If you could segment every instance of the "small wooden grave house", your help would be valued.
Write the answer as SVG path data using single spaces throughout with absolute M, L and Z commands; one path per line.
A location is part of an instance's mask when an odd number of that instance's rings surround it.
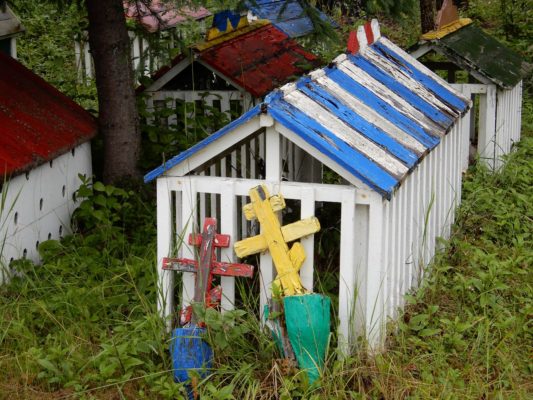
M 17 58 L 16 38 L 25 30 L 19 19 L 5 3 L 4 6 L 0 6 L 0 52 L 7 54 L 14 58 Z
M 196 103 L 201 110 L 203 103 L 224 112 L 229 112 L 234 116 L 239 116 L 259 102 L 272 90 L 305 73 L 318 65 L 317 57 L 306 51 L 293 40 L 266 20 L 257 20 L 249 21 L 247 17 L 227 10 L 214 16 L 213 27 L 209 30 L 205 41 L 192 46 L 192 56 L 178 55 L 172 62 L 171 66 L 164 67 L 155 74 L 153 83 L 143 90 L 148 96 L 148 109 L 156 109 L 164 106 L 183 111 L 186 107 L 179 107 L 180 103 Z M 182 114 L 169 117 L 168 124 L 175 124 L 177 119 L 183 118 Z
M 464 120 L 471 102 L 428 69 L 380 34 L 376 20 L 357 30 L 349 42 L 350 53 L 339 56 L 328 66 L 272 92 L 265 100 L 225 127 L 167 162 L 144 177 L 147 183 L 157 178 L 158 273 L 162 290 L 159 304 L 162 315 L 166 318 L 174 312 L 173 273 L 162 269 L 162 259 L 169 256 L 194 257 L 194 251 L 181 240 L 199 227 L 206 216 L 219 218 L 219 232 L 230 234 L 233 242 L 255 234 L 242 215 L 242 206 L 248 203 L 248 190 L 260 184 L 267 185 L 271 194 L 281 193 L 285 198 L 296 202 L 297 219 L 313 216 L 325 202 L 339 205 L 340 228 L 339 333 L 344 350 L 360 335 L 366 336 L 372 345 L 379 347 L 382 342 L 385 323 L 404 303 L 403 295 L 418 283 L 422 272 L 437 251 L 436 238 L 448 236 L 461 195 L 461 147 L 468 134 L 468 124 Z M 298 174 L 290 172 L 284 179 L 285 167 L 282 156 L 282 138 L 342 177 L 341 184 L 311 183 L 298 179 Z M 274 276 L 270 254 L 262 254 L 259 265 L 261 310 L 266 302 Z M 303 284 L 310 290 L 314 285 L 314 237 L 306 237 L 302 242 L 307 258 L 300 272 Z M 264 150 L 265 176 L 260 176 L 258 167 L 248 158 L 259 141 Z M 231 309 L 234 301 L 233 278 L 222 278 L 224 308 Z M 192 297 L 193 278 L 187 273 L 183 276 L 182 299 L 186 305 Z M 239 178 L 232 174 L 236 163 L 245 162 L 248 167 L 247 173 Z M 229 248 L 221 251 L 223 261 L 234 261 L 234 252 Z M 233 151 L 244 147 L 235 160 L 231 156 Z M 305 163 L 288 168 L 307 168 Z M 211 168 L 212 176 L 204 176 Z
M 292 38 L 302 37 L 313 33 L 316 29 L 315 25 L 320 21 L 331 26 L 332 28 L 336 28 L 337 24 L 326 15 L 316 8 L 304 1 L 298 0 L 253 0 L 251 1 L 246 1 L 246 5 L 253 15 L 259 18 L 268 20 L 279 29 Z
M 57 239 L 70 232 L 71 215 L 77 205 L 75 193 L 81 183 L 78 173 L 91 178 L 92 173 L 90 139 L 96 134 L 97 128 L 95 119 L 78 105 L 12 58 L 0 53 L 0 193 L 0 284 L 9 276 L 9 265 L 14 259 L 23 258 L 39 261 L 38 247 L 41 242 L 51 239 Z
M 517 54 L 479 28 L 468 18 L 459 19 L 455 12 L 456 19 L 452 17 L 452 21 L 447 20 L 434 31 L 424 34 L 418 44 L 410 50 L 411 55 L 417 59 L 429 53 L 436 53 L 444 56 L 445 61 L 426 62 L 428 67 L 435 71 L 443 71 L 448 74 L 448 82 L 455 83 L 459 71 L 467 71 L 469 82 L 457 83 L 454 85 L 465 95 L 474 99 L 478 97 L 479 101 L 474 103 L 479 108 L 471 116 L 470 145 L 477 150 L 479 157 L 491 168 L 499 168 L 502 164 L 502 156 L 509 153 L 513 144 L 520 140 L 522 97 L 522 78 L 526 73 L 527 65 Z M 464 158 L 464 169 L 468 164 L 468 158 Z
M 160 43 L 154 48 L 153 41 L 166 42 L 167 49 L 173 49 L 178 44 L 178 40 L 184 37 L 191 27 L 188 22 L 195 21 L 202 25 L 204 20 L 212 14 L 204 7 L 191 8 L 187 7 L 178 8 L 171 2 L 160 0 L 153 0 L 149 2 L 143 1 L 124 1 L 124 9 L 127 20 L 137 22 L 130 29 L 132 66 L 139 76 L 154 72 L 161 66 L 160 59 L 162 47 Z M 85 79 L 94 77 L 94 67 L 86 31 L 75 43 L 75 56 L 80 78 Z

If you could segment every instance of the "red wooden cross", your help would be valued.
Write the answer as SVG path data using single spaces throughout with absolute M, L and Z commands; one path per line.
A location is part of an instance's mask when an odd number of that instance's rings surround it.
M 198 303 L 203 303 L 205 307 L 215 307 L 220 303 L 222 292 L 220 285 L 212 289 L 212 275 L 224 276 L 245 277 L 252 277 L 254 269 L 253 265 L 234 263 L 229 263 L 216 260 L 215 248 L 229 247 L 230 241 L 230 236 L 216 233 L 217 221 L 213 218 L 206 218 L 204 222 L 203 232 L 200 234 L 190 234 L 188 240 L 189 244 L 200 248 L 199 261 L 183 258 L 163 258 L 163 269 L 196 273 L 195 288 L 193 302 Z M 189 323 L 194 326 L 197 321 L 192 312 L 192 306 L 188 305 L 182 313 L 180 321 L 181 325 Z

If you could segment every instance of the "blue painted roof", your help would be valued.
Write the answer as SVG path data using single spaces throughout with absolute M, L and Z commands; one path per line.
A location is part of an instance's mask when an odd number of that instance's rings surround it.
M 284 32 L 291 38 L 303 36 L 311 33 L 315 29 L 309 13 L 312 13 L 322 20 L 328 23 L 334 27 L 338 25 L 322 12 L 308 4 L 305 10 L 302 6 L 303 2 L 296 0 L 248 0 L 245 4 L 252 13 L 262 19 L 266 19 L 272 22 L 276 27 Z
M 368 186 L 389 199 L 394 190 L 423 157 L 436 146 L 453 125 L 470 108 L 470 100 L 464 97 L 413 58 L 386 39 L 381 37 L 377 42 L 363 48 L 355 55 L 341 55 L 328 67 L 317 70 L 293 83 L 284 86 L 268 95 L 262 106 L 278 123 L 283 125 Z M 170 160 L 163 166 L 145 176 L 145 181 L 149 181 L 181 162 L 200 149 L 261 112 L 258 106 L 242 117 L 185 152 Z

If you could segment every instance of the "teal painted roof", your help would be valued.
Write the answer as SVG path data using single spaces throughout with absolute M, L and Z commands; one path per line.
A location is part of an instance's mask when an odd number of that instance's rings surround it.
M 429 41 L 439 48 L 450 60 L 466 70 L 474 70 L 481 75 L 485 77 L 498 86 L 508 89 L 513 87 L 522 80 L 531 67 L 516 53 L 500 42 L 473 24 L 469 24 L 454 32 L 447 35 L 440 39 L 434 39 Z

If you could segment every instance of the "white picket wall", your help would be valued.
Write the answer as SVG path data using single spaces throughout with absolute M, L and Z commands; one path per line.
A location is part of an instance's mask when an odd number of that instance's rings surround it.
M 160 58 L 151 49 L 149 41 L 146 36 L 140 35 L 134 32 L 129 31 L 131 50 L 131 58 L 132 66 L 135 72 L 136 77 L 144 75 L 148 75 L 156 71 L 162 66 Z M 90 49 L 87 33 L 84 33 L 81 38 L 76 39 L 74 43 L 75 57 L 78 74 L 78 79 L 81 81 L 94 78 L 95 74 L 94 65 Z M 182 34 L 179 30 L 172 29 L 161 33 L 167 36 L 168 44 L 168 48 L 173 50 Z
M 18 175 L 4 184 L 2 188 L 6 206 L 0 208 L 0 285 L 3 281 L 2 271 L 9 268 L 9 263 L 15 259 L 26 258 L 35 262 L 39 261 L 38 245 L 44 241 L 51 239 L 58 239 L 71 232 L 71 217 L 74 210 L 79 205 L 79 201 L 74 194 L 81 184 L 78 174 L 82 174 L 88 177 L 92 177 L 91 150 L 90 142 L 75 147 L 70 151 L 23 174 Z
M 453 86 L 469 97 L 473 95 L 479 96 L 479 105 L 477 149 L 480 160 L 493 170 L 499 169 L 503 164 L 502 157 L 510 152 L 514 143 L 520 141 L 521 123 L 522 93 L 522 81 L 510 90 L 501 89 L 493 84 L 453 84 Z M 465 141 L 464 145 L 467 150 L 464 168 L 468 166 L 468 150 L 470 146 L 470 141 Z
M 383 263 L 386 277 L 383 284 L 386 316 L 395 318 L 405 303 L 404 294 L 420 283 L 426 267 L 432 259 L 438 249 L 437 237 L 448 238 L 455 214 L 455 208 L 459 205 L 461 197 L 462 159 L 462 141 L 469 133 L 468 118 L 463 118 L 442 141 L 440 145 L 423 160 L 416 170 L 409 175 L 396 194 L 394 199 L 384 204 L 384 220 L 382 246 L 383 250 Z
M 503 165 L 503 156 L 510 153 L 513 144 L 520 140 L 521 126 L 521 112 L 522 90 L 522 81 L 511 90 L 498 89 L 497 94 L 496 127 L 496 141 L 494 155 L 495 164 L 494 168 L 499 170 Z
M 419 284 L 425 269 L 439 248 L 437 242 L 438 237 L 448 238 L 461 195 L 461 182 L 465 140 L 469 134 L 468 118 L 464 118 L 443 138 L 441 144 L 423 160 L 401 185 L 389 202 L 375 192 L 367 189 L 358 189 L 350 185 L 330 185 L 268 179 L 280 175 L 282 171 L 267 171 L 267 180 L 254 178 L 250 171 L 228 170 L 229 163 L 237 161 L 237 165 L 243 166 L 242 157 L 250 152 L 251 146 L 257 148 L 257 141 L 263 142 L 265 134 L 253 139 L 256 144 L 251 145 L 249 141 L 236 150 L 206 166 L 195 175 L 181 176 L 163 176 L 157 179 L 158 203 L 158 270 L 162 287 L 159 306 L 163 316 L 167 317 L 176 311 L 172 302 L 173 273 L 161 270 L 163 257 L 174 256 L 194 258 L 194 250 L 183 241 L 191 232 L 199 230 L 205 216 L 213 216 L 219 220 L 219 232 L 230 234 L 233 242 L 258 233 L 243 217 L 241 209 L 248 201 L 248 190 L 260 184 L 266 184 L 272 194 L 281 193 L 286 199 L 297 200 L 301 205 L 301 219 L 315 214 L 319 202 L 340 203 L 341 209 L 340 265 L 338 333 L 341 349 L 348 353 L 358 336 L 365 336 L 373 347 L 379 348 L 383 341 L 386 320 L 397 316 L 404 303 L 404 295 Z M 269 252 L 259 256 L 260 292 L 260 310 L 266 304 L 275 272 Z M 307 256 L 306 261 L 300 272 L 304 286 L 309 290 L 313 290 L 313 272 L 314 236 L 302 240 Z M 222 282 L 223 290 L 223 308 L 227 310 L 233 308 L 235 291 L 233 278 L 224 278 Z M 185 274 L 180 298 L 185 305 L 193 298 L 194 274 Z M 287 145 L 271 140 L 273 136 L 267 136 L 270 142 L 262 146 L 278 148 L 278 154 L 272 152 L 274 158 L 281 158 Z M 224 261 L 234 261 L 233 249 L 225 249 L 220 253 Z

